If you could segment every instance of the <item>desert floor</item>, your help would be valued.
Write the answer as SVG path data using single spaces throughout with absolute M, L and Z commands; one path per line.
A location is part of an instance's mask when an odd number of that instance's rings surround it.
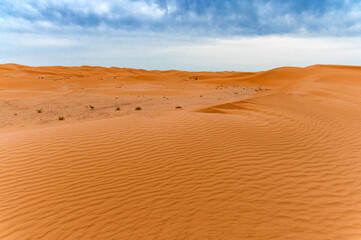
M 30 67 L 12 64 L 0 65 L 0 239 L 258 239 L 335 239 L 352 240 L 361 239 L 361 67 L 316 65 L 304 68 L 285 67 L 258 73 L 216 72 L 150 71 L 120 68 L 82 67 Z

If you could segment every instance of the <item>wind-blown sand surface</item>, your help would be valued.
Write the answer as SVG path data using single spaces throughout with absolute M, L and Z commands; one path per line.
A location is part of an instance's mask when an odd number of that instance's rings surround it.
M 361 67 L 317 65 L 305 68 L 281 68 L 259 73 L 213 72 L 192 73 L 176 71 L 151 71 L 128 69 L 92 67 L 45 67 L 35 68 L 10 64 L 0 66 L 0 239 L 318 239 L 361 239 Z M 142 106 L 142 111 L 134 111 L 135 106 Z M 59 121 L 57 116 L 65 116 L 65 121 Z

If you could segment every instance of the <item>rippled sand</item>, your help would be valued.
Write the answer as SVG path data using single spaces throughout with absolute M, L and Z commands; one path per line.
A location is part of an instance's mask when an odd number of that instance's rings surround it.
M 305 68 L 282 68 L 256 73 L 225 72 L 221 73 L 192 73 L 173 71 L 162 72 L 129 69 L 82 67 L 78 68 L 51 67 L 37 68 L 15 65 L 0 65 L 0 239 L 303 239 L 361 239 L 361 67 L 317 65 Z M 142 106 L 142 111 L 134 111 L 135 106 Z M 65 116 L 64 122 L 57 119 L 59 115 Z M 35 112 L 40 107 L 43 113 Z

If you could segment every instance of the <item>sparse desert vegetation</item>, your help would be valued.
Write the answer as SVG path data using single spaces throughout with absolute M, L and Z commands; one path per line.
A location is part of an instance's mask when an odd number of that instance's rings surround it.
M 29 71 L 29 82 L 36 80 L 41 82 L 41 86 L 48 84 L 53 84 L 53 79 L 64 78 L 56 83 L 61 86 L 59 89 L 59 95 L 54 95 L 53 88 L 50 88 L 45 91 L 34 92 L 30 98 L 20 104 L 17 99 L 20 93 L 11 89 L 10 99 L 0 102 L 0 109 L 3 111 L 8 111 L 8 117 L 2 117 L 0 120 L 0 131 L 8 127 L 13 126 L 28 128 L 32 126 L 37 126 L 56 125 L 58 118 L 53 116 L 60 114 L 66 117 L 67 123 L 80 122 L 99 119 L 110 118 L 115 116 L 122 117 L 132 113 L 143 112 L 147 114 L 160 114 L 163 110 L 171 108 L 180 110 L 185 107 L 177 104 L 182 102 L 191 108 L 195 108 L 225 102 L 236 101 L 244 97 L 246 92 L 251 95 L 255 88 L 243 89 L 244 86 L 233 87 L 228 90 L 226 88 L 215 90 L 215 86 L 226 86 L 225 82 L 214 84 L 205 83 L 201 89 L 194 88 L 193 84 L 201 84 L 201 82 L 194 82 L 182 81 L 182 78 L 177 77 L 178 84 L 174 82 L 168 86 L 164 79 L 153 81 L 152 84 L 142 86 L 141 90 L 139 90 L 139 83 L 135 83 L 131 81 L 127 81 L 120 77 L 116 79 L 111 78 L 113 82 L 109 82 L 105 79 L 101 82 L 97 81 L 87 85 L 83 85 L 84 79 L 88 79 L 92 80 L 92 74 L 64 73 L 59 74 L 48 72 L 44 74 L 36 70 L 34 71 Z M 74 92 L 65 95 L 60 94 L 67 85 L 77 83 L 78 90 L 75 86 Z M 185 98 L 181 95 L 173 95 L 174 92 L 179 90 L 189 96 Z M 239 92 L 239 96 L 229 94 L 235 91 Z M 197 75 L 191 75 L 193 81 Z M 34 117 L 34 113 L 39 115 L 39 117 Z M 198 97 L 204 94 L 203 99 Z M 122 86 L 122 88 L 114 88 L 117 86 Z M 107 91 L 113 93 L 108 95 Z M 28 124 L 23 124 L 24 120 Z M 46 95 L 42 96 L 41 94 L 50 94 Z M 71 83 L 67 81 L 71 79 Z

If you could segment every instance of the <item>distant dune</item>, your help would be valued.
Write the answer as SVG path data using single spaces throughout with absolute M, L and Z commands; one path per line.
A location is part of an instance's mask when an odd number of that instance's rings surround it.
M 13 64 L 0 65 L 0 239 L 261 239 L 333 239 L 352 240 L 361 239 L 361 67 L 353 66 L 316 65 L 304 68 L 286 67 L 257 73 L 217 72 L 151 71 L 124 68 L 80 67 L 31 67 Z

